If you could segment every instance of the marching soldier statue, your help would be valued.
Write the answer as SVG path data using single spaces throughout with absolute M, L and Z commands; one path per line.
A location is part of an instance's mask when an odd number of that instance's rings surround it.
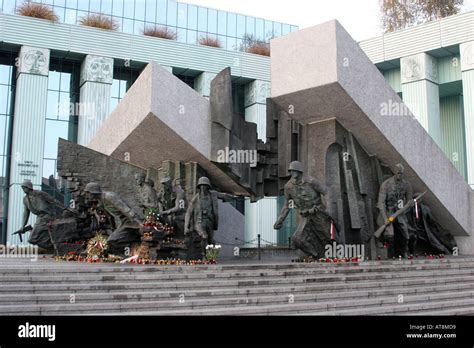
M 317 180 L 311 177 L 303 177 L 303 164 L 298 161 L 290 162 L 289 171 L 292 177 L 285 186 L 284 189 L 285 202 L 278 219 L 274 225 L 274 229 L 280 229 L 291 208 L 295 208 L 300 216 L 298 227 L 292 237 L 292 242 L 295 247 L 309 256 L 315 257 L 323 257 L 326 244 L 330 243 L 331 239 L 335 238 L 336 225 L 334 221 L 326 210 L 325 196 L 328 192 L 327 188 Z
M 390 245 L 392 250 L 393 256 L 401 256 L 408 259 L 409 247 L 409 239 L 416 239 L 416 231 L 410 227 L 406 214 L 409 210 L 407 206 L 413 204 L 413 193 L 411 184 L 403 178 L 405 167 L 401 164 L 396 164 L 394 169 L 395 175 L 383 182 L 380 188 L 377 206 L 380 212 L 379 221 L 381 225 L 380 217 L 386 226 L 382 236 Z M 386 223 L 391 221 L 391 225 Z
M 161 186 L 157 196 L 160 215 L 166 218 L 168 223 L 175 228 L 174 237 L 178 239 L 184 238 L 184 224 L 187 204 L 186 203 L 186 196 L 185 192 L 180 185 L 173 185 L 171 178 L 165 177 L 160 180 Z
M 53 242 L 51 239 L 51 233 L 49 224 L 54 220 L 61 217 L 65 208 L 61 203 L 45 192 L 33 189 L 33 185 L 31 181 L 27 180 L 22 183 L 21 186 L 25 194 L 23 201 L 24 207 L 22 229 L 18 233 L 21 237 L 22 232 L 27 230 L 27 224 L 31 213 L 37 216 L 37 218 L 29 239 L 29 243 L 36 245 L 42 248 L 49 249 L 54 246 Z
M 140 200 L 140 205 L 144 213 L 145 213 L 147 209 L 152 208 L 158 208 L 158 201 L 157 194 L 150 182 L 146 181 L 146 177 L 144 173 L 136 173 L 135 176 L 135 180 L 138 187 L 138 191 Z
M 198 181 L 197 187 L 198 192 L 191 201 L 187 210 L 185 218 L 185 235 L 188 236 L 192 230 L 201 238 L 201 244 L 202 248 L 205 248 L 207 244 L 215 244 L 214 237 L 214 231 L 218 229 L 219 218 L 218 203 L 218 198 L 227 201 L 238 197 L 232 195 L 211 190 L 211 185 L 210 180 L 206 177 L 201 177 Z

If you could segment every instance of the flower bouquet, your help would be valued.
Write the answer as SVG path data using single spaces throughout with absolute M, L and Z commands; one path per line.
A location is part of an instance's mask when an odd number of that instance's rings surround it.
M 206 246 L 206 259 L 210 262 L 215 263 L 220 251 L 221 247 L 221 245 L 213 245 L 211 244 Z
M 165 236 L 170 235 L 174 233 L 174 228 L 163 221 L 161 216 L 156 208 L 148 208 L 145 213 L 145 219 L 143 223 L 143 229 L 142 227 L 144 241 L 157 241 L 161 239 Z

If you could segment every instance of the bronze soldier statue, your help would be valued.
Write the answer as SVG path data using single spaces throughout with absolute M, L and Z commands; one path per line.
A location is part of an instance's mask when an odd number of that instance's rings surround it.
M 99 209 L 111 216 L 113 233 L 108 237 L 109 249 L 112 253 L 121 255 L 125 254 L 125 248 L 130 247 L 132 243 L 141 242 L 140 230 L 140 226 L 143 220 L 143 216 L 141 216 L 126 204 L 116 193 L 112 192 L 103 191 L 98 183 L 92 182 L 86 185 L 84 189 L 86 203 L 90 205 L 94 209 Z
M 189 235 L 191 231 L 196 232 L 201 239 L 201 245 L 204 249 L 207 244 L 215 244 L 214 237 L 214 231 L 218 229 L 219 218 L 218 205 L 218 199 L 229 201 L 238 197 L 232 195 L 211 190 L 211 185 L 210 180 L 206 177 L 201 177 L 198 182 L 197 186 L 198 192 L 191 201 L 187 210 L 185 220 L 185 235 Z
M 135 176 L 135 180 L 138 187 L 138 191 L 140 200 L 140 206 L 143 210 L 143 212 L 150 208 L 158 208 L 158 201 L 157 194 L 155 190 L 149 181 L 145 181 L 146 177 L 144 173 L 136 173 Z
M 31 181 L 25 180 L 21 186 L 25 194 L 23 201 L 24 208 L 22 230 L 27 224 L 31 212 L 38 217 L 37 218 L 29 239 L 29 243 L 36 245 L 42 248 L 49 249 L 54 246 L 51 240 L 49 224 L 54 220 L 62 216 L 62 214 L 65 208 L 61 203 L 45 192 L 33 189 L 33 185 Z
M 172 185 L 172 180 L 168 176 L 160 180 L 161 186 L 157 196 L 160 215 L 167 218 L 169 224 L 175 228 L 175 232 L 174 237 L 180 239 L 184 238 L 184 226 L 186 210 L 186 197 L 185 192 L 180 185 Z
M 216 191 L 211 191 L 211 185 L 209 179 L 206 177 L 201 177 L 198 181 L 197 187 L 198 192 L 191 201 L 187 210 L 185 218 L 185 235 L 189 234 L 191 230 L 195 231 L 201 239 L 203 248 L 206 244 L 214 244 L 213 235 L 214 237 L 214 230 L 218 229 L 219 216 L 218 213 L 218 197 Z
M 394 169 L 395 175 L 383 182 L 380 188 L 377 206 L 380 212 L 380 218 L 386 221 L 397 211 L 401 209 L 411 201 L 413 196 L 412 186 L 409 182 L 403 179 L 404 167 L 402 164 L 396 164 Z M 409 226 L 408 217 L 404 214 L 397 217 L 393 224 L 385 229 L 384 238 L 391 246 L 393 256 L 401 256 L 407 258 L 409 251 L 409 239 L 416 239 L 416 231 Z
M 289 170 L 291 178 L 284 187 L 285 202 L 278 219 L 274 225 L 274 229 L 280 229 L 291 208 L 295 208 L 300 216 L 298 227 L 292 237 L 292 242 L 295 247 L 311 257 L 323 257 L 326 244 L 331 242 L 331 227 L 332 219 L 326 210 L 325 196 L 328 192 L 327 188 L 317 180 L 311 177 L 303 177 L 303 164 L 297 161 L 290 163 Z M 334 230 L 337 227 L 333 226 Z

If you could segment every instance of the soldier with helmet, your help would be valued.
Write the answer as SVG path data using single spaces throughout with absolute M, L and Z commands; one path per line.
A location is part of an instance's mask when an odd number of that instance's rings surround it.
M 403 164 L 396 164 L 394 169 L 395 175 L 383 182 L 380 188 L 377 206 L 380 212 L 379 221 L 380 224 L 388 220 L 388 218 L 398 210 L 402 208 L 412 200 L 413 193 L 411 184 L 402 178 L 405 170 Z M 406 215 L 403 214 L 397 217 L 393 224 L 389 226 L 385 229 L 384 236 L 391 246 L 394 256 L 401 256 L 407 258 L 409 251 L 408 245 L 410 239 L 416 239 L 416 231 L 410 227 Z
M 214 231 L 218 229 L 219 218 L 218 205 L 218 199 L 222 199 L 227 201 L 236 197 L 232 195 L 211 190 L 211 185 L 210 180 L 206 177 L 201 177 L 198 181 L 197 187 L 198 192 L 191 201 L 187 210 L 185 218 L 185 235 L 189 235 L 190 231 L 195 231 L 202 240 L 202 246 L 204 247 L 208 244 L 215 244 L 214 237 Z
M 291 208 L 295 208 L 300 216 L 299 223 L 297 229 L 293 235 L 292 240 L 293 245 L 308 255 L 314 257 L 322 257 L 324 253 L 324 249 L 326 244 L 331 242 L 331 218 L 326 209 L 325 195 L 328 193 L 328 189 L 318 181 L 311 177 L 303 177 L 303 164 L 298 161 L 293 161 L 289 167 L 291 178 L 284 187 L 285 202 L 278 219 L 274 225 L 274 229 L 280 229 Z
M 150 208 L 158 208 L 158 201 L 156 192 L 152 185 L 152 181 L 145 181 L 146 177 L 144 173 L 140 172 L 135 174 L 135 180 L 138 187 L 138 191 L 140 200 L 140 205 L 144 212 Z
M 157 195 L 158 206 L 160 214 L 166 219 L 167 223 L 175 228 L 175 232 L 174 237 L 179 239 L 184 237 L 184 224 L 186 209 L 186 196 L 185 192 L 180 185 L 173 185 L 171 178 L 165 177 L 160 180 L 161 187 Z
M 140 242 L 140 225 L 143 220 L 143 216 L 136 212 L 131 208 L 114 192 L 103 191 L 98 183 L 92 182 L 86 185 L 84 189 L 86 204 L 90 205 L 93 209 L 99 209 L 103 211 L 112 218 L 113 232 L 108 239 L 109 249 L 113 253 L 122 254 L 125 252 L 125 248 L 136 242 Z
M 43 248 L 48 249 L 53 246 L 50 237 L 48 224 L 61 216 L 65 208 L 61 203 L 45 192 L 38 190 L 34 190 L 32 182 L 26 179 L 21 185 L 25 195 L 23 199 L 24 210 L 23 214 L 22 229 L 24 229 L 28 222 L 30 214 L 31 213 L 37 216 L 37 218 L 29 239 L 29 243 L 36 245 Z

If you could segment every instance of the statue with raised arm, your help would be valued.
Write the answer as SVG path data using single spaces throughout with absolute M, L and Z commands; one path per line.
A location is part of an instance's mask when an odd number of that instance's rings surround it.
M 326 209 L 325 195 L 329 192 L 327 188 L 317 180 L 311 177 L 303 177 L 303 163 L 296 161 L 290 163 L 289 170 L 291 178 L 284 187 L 285 202 L 278 219 L 274 225 L 274 229 L 280 229 L 291 208 L 295 208 L 300 217 L 298 226 L 292 237 L 292 243 L 294 247 L 302 251 L 309 256 L 321 258 L 324 255 L 325 245 L 331 242 L 331 239 L 335 239 L 336 225 Z

